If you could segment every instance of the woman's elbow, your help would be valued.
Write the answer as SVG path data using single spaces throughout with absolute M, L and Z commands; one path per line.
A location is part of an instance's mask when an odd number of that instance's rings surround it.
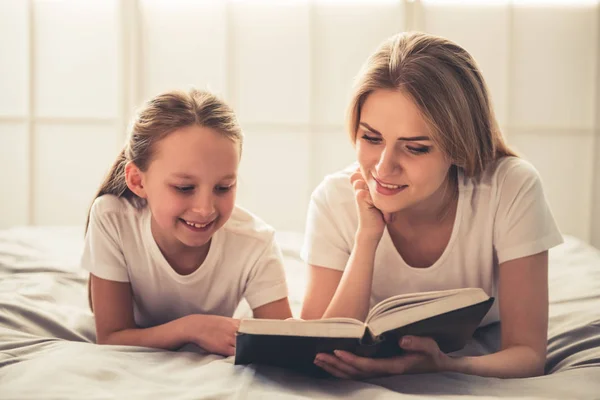
M 545 375 L 546 353 L 545 351 L 536 351 L 530 347 L 532 354 L 531 361 L 528 368 L 523 372 L 523 378 L 536 377 Z
M 545 356 L 542 358 L 540 358 L 536 360 L 531 369 L 530 373 L 528 377 L 536 377 L 545 375 L 545 364 L 546 360 Z
M 101 345 L 106 345 L 113 344 L 109 342 L 108 337 L 102 336 L 98 336 L 97 334 L 96 340 L 96 344 Z
M 119 342 L 119 335 L 114 334 L 118 332 L 112 332 L 108 333 L 104 332 L 97 332 L 96 335 L 96 344 L 101 345 L 118 345 L 123 344 Z
M 105 334 L 98 334 L 97 332 L 96 339 L 96 344 L 101 345 L 109 345 L 116 344 L 111 339 L 111 335 Z

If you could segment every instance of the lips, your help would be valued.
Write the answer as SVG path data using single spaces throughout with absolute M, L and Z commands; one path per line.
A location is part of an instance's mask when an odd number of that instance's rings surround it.
M 374 181 L 375 179 L 377 193 L 382 195 L 389 196 L 397 194 L 401 192 L 408 187 L 408 185 L 396 184 L 381 181 L 373 176 Z
M 405 187 L 408 185 L 396 184 L 385 182 L 376 178 L 376 177 L 372 175 L 373 179 L 380 185 L 385 188 L 395 190 L 393 189 L 398 189 L 404 187 Z
M 212 220 L 204 223 L 200 222 L 195 222 L 184 220 L 183 221 L 188 225 L 197 228 L 203 228 L 212 223 Z
M 212 220 L 208 221 L 190 221 L 180 218 L 179 221 L 181 222 L 189 229 L 193 232 L 205 232 L 211 229 L 214 224 L 216 220 L 216 218 Z

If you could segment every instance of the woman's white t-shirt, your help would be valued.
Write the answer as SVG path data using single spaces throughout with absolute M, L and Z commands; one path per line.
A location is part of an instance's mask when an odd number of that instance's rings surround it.
M 138 209 L 125 199 L 110 195 L 105 195 L 96 199 L 91 209 L 90 219 L 81 263 L 83 268 L 101 279 L 130 283 L 133 293 L 135 322 L 140 328 L 162 324 L 189 314 L 209 314 L 231 317 L 241 300 L 245 298 L 252 309 L 286 297 L 287 289 L 281 252 L 274 238 L 274 230 L 251 213 L 239 207 L 235 208 L 229 220 L 213 236 L 207 257 L 198 269 L 189 275 L 180 275 L 169 265 L 155 241 L 150 229 L 151 215 L 148 207 Z
M 397 294 L 470 287 L 479 287 L 497 299 L 481 325 L 499 321 L 497 279 L 499 265 L 507 261 L 535 254 L 549 249 L 563 242 L 563 238 L 557 227 L 546 200 L 538 173 L 532 165 L 519 158 L 506 156 L 492 164 L 477 178 L 466 177 L 459 168 L 458 176 L 459 194 L 456 216 L 450 240 L 440 258 L 429 268 L 413 268 L 406 263 L 396 249 L 386 228 L 376 252 L 370 307 L 387 298 Z M 349 178 L 357 168 L 356 164 L 340 172 L 327 176 L 312 194 L 308 214 L 304 245 L 301 253 L 303 260 L 309 264 L 343 271 L 351 253 L 358 225 L 354 191 Z

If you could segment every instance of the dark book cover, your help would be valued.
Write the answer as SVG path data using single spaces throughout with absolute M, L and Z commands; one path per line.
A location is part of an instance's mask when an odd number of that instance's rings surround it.
M 406 335 L 424 336 L 433 338 L 438 344 L 441 350 L 446 353 L 457 351 L 464 347 L 493 303 L 494 297 L 487 301 L 422 320 L 400 328 L 388 331 L 376 338 L 371 338 L 368 332 L 362 339 L 348 338 L 337 338 L 249 334 L 239 333 L 236 339 L 236 350 L 235 361 L 236 365 L 255 363 L 288 368 L 315 376 L 326 376 L 327 374 L 313 363 L 317 353 L 331 353 L 335 350 L 345 350 L 364 357 L 382 358 L 400 355 L 404 352 L 398 345 L 399 338 Z

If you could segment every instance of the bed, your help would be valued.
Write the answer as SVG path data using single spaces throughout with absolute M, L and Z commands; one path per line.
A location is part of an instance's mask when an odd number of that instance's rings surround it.
M 550 252 L 550 311 L 548 357 L 545 376 L 525 379 L 493 379 L 449 373 L 397 376 L 358 382 L 311 378 L 288 371 L 266 366 L 235 366 L 232 359 L 206 354 L 200 348 L 189 345 L 176 352 L 137 347 L 95 345 L 93 318 L 87 307 L 86 275 L 78 266 L 82 243 L 82 229 L 74 227 L 58 228 L 22 227 L 0 231 L 0 398 L 13 399 L 51 398 L 56 399 L 135 398 L 152 399 L 260 399 L 267 398 L 290 399 L 329 398 L 374 399 L 417 399 L 441 396 L 447 399 L 487 398 L 492 399 L 600 399 L 600 251 L 572 237 Z M 286 232 L 277 234 L 284 253 L 290 289 L 290 299 L 297 316 L 306 279 L 304 267 L 298 256 L 302 235 Z M 464 351 L 477 354 L 492 351 L 498 342 L 499 327 L 494 325 L 479 331 Z M 243 304 L 236 315 L 241 316 L 248 313 Z

